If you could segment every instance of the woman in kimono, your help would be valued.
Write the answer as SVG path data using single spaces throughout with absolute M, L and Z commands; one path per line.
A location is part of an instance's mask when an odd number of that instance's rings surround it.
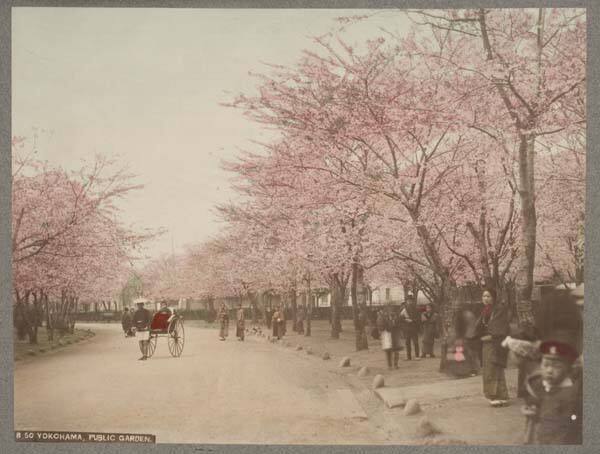
M 218 318 L 220 323 L 220 327 L 219 336 L 221 341 L 225 341 L 228 335 L 229 327 L 229 316 L 228 311 L 226 305 L 222 303 L 218 314 Z
M 508 307 L 496 303 L 495 292 L 491 289 L 484 289 L 482 296 L 483 308 L 476 325 L 478 335 L 482 342 L 482 371 L 484 395 L 493 407 L 505 406 L 509 398 L 504 369 L 506 368 L 508 352 L 501 344 L 509 333 Z

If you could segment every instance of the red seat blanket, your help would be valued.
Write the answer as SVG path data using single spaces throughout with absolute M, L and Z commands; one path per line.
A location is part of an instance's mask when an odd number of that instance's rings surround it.
M 166 331 L 169 325 L 168 320 L 170 318 L 171 314 L 163 312 L 159 312 L 154 315 L 151 325 L 151 330 L 162 331 Z

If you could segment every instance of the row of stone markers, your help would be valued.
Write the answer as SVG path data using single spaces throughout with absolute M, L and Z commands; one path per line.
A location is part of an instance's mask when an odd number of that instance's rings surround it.
M 438 439 L 433 437 L 442 433 L 439 427 L 433 422 L 429 418 L 424 412 L 419 402 L 415 399 L 398 399 L 390 403 L 388 401 L 388 408 L 402 408 L 404 416 L 412 416 L 421 415 L 415 431 L 416 436 L 423 439 L 424 444 L 467 444 L 463 441 L 458 440 Z M 294 348 L 295 351 L 303 351 L 308 355 L 320 356 L 324 360 L 331 360 L 332 358 L 329 352 L 318 353 L 313 351 L 311 347 L 304 347 L 300 345 L 293 346 L 289 341 L 279 340 L 261 332 L 257 332 L 254 336 L 262 339 L 266 342 L 274 344 L 279 344 L 287 348 Z M 385 386 L 385 379 L 383 375 L 378 374 L 373 377 L 371 385 L 371 390 L 384 402 L 385 400 L 382 395 L 382 391 Z M 339 364 L 339 368 L 346 368 L 351 367 L 351 359 L 347 356 L 340 359 Z M 357 376 L 363 378 L 367 377 L 370 373 L 370 369 L 364 365 L 358 371 Z
M 416 431 L 417 436 L 422 438 L 429 437 L 440 434 L 441 430 L 433 423 L 429 419 L 426 415 L 423 415 L 418 423 Z M 402 407 L 404 416 L 412 416 L 422 414 L 423 412 L 419 402 L 414 399 L 405 400 L 397 402 L 397 404 L 388 408 Z M 385 379 L 383 375 L 378 374 L 373 377 L 371 387 L 372 391 L 383 401 L 381 394 L 377 391 L 385 387 Z M 359 369 L 357 375 L 362 378 L 369 376 L 370 371 L 369 368 L 364 366 Z M 350 367 L 350 359 L 347 357 L 340 362 L 340 367 Z

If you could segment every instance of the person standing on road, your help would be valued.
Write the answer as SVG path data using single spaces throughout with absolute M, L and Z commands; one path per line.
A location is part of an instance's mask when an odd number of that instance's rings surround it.
M 220 324 L 219 338 L 221 341 L 225 341 L 228 335 L 229 327 L 229 317 L 228 310 L 225 304 L 226 303 L 222 303 L 220 307 L 218 315 L 218 319 Z
M 397 313 L 393 312 L 390 306 L 386 306 L 385 311 L 379 311 L 376 323 L 380 336 L 382 349 L 385 353 L 388 369 L 390 370 L 395 367 L 397 369 L 399 366 L 399 353 L 402 349 L 402 331 L 400 318 Z
M 411 348 L 411 342 L 414 346 L 415 356 L 415 360 L 420 360 L 419 347 L 419 340 L 418 336 L 420 328 L 420 321 L 421 319 L 420 314 L 416 305 L 416 300 L 412 294 L 409 294 L 407 298 L 407 302 L 405 306 L 401 311 L 401 319 L 404 325 L 404 329 L 407 354 L 406 360 L 409 361 L 412 359 Z
M 385 354 L 387 363 L 388 365 L 388 369 L 392 370 L 392 335 L 389 320 L 389 307 L 385 307 L 385 311 L 380 310 L 377 315 L 377 320 L 376 322 L 379 333 L 380 333 L 381 347 Z
M 150 311 L 144 308 L 144 303 L 140 301 L 137 305 L 137 309 L 133 316 L 133 323 L 136 328 L 137 332 L 144 332 L 149 330 L 151 322 L 152 317 Z M 142 353 L 142 357 L 138 360 L 146 360 L 148 357 L 148 339 L 143 339 L 139 341 L 139 346 Z
M 392 354 L 393 356 L 393 364 L 394 368 L 399 369 L 399 352 L 403 349 L 402 342 L 402 323 L 401 319 L 399 315 L 396 311 L 390 311 L 389 317 L 387 319 L 387 328 L 391 334 L 392 345 L 391 350 L 388 355 L 388 366 L 392 367 L 391 366 L 392 362 Z
M 271 322 L 272 326 L 272 337 L 280 340 L 282 335 L 283 335 L 282 330 L 282 320 L 283 316 L 279 306 L 278 305 L 273 313 Z
M 239 341 L 244 341 L 245 333 L 245 317 L 244 310 L 242 306 L 242 303 L 240 303 L 239 306 L 237 313 L 236 330 L 236 335 Z
M 502 342 L 509 333 L 508 309 L 503 305 L 496 303 L 496 292 L 492 289 L 484 289 L 482 296 L 483 308 L 476 325 L 476 330 L 482 342 L 482 363 L 483 391 L 491 406 L 496 407 L 505 405 L 509 399 L 504 370 L 507 364 L 508 350 L 502 347 Z
M 421 321 L 423 328 L 423 337 L 422 341 L 423 345 L 421 358 L 425 358 L 428 354 L 432 359 L 435 357 L 433 348 L 439 319 L 438 315 L 434 312 L 432 304 L 427 304 L 425 312 L 421 316 Z
M 121 319 L 122 324 L 122 328 L 125 334 L 125 337 L 129 337 L 133 335 L 132 330 L 133 323 L 132 320 L 132 315 L 128 307 L 125 307 L 123 311 L 122 320 Z

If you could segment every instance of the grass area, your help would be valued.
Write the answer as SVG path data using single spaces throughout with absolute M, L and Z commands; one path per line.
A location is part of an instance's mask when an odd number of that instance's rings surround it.
M 89 330 L 75 329 L 73 334 L 67 333 L 61 337 L 55 330 L 53 342 L 49 342 L 45 326 L 38 329 L 38 344 L 30 344 L 28 338 L 24 340 L 18 340 L 14 335 L 14 359 L 17 361 L 27 358 L 39 356 L 64 348 L 69 345 L 75 344 L 95 334 Z

